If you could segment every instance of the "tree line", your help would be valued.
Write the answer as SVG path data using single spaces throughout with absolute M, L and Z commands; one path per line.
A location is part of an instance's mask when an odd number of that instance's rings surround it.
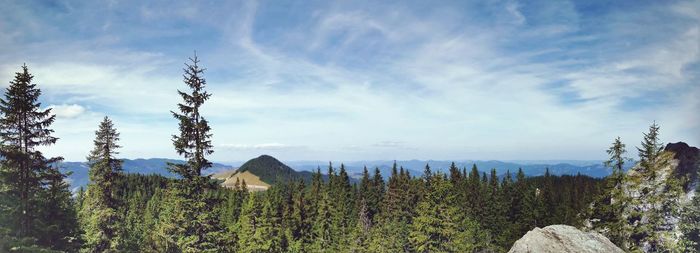
M 182 100 L 171 113 L 178 123 L 179 132 L 171 137 L 175 151 L 187 161 L 183 164 L 169 164 L 169 169 L 179 175 L 175 180 L 155 175 L 125 174 L 118 157 L 120 135 L 111 119 L 106 116 L 97 128 L 92 151 L 87 155 L 90 183 L 72 196 L 65 179 L 67 175 L 58 170 L 62 157 L 45 158 L 38 149 L 56 143 L 51 126 L 55 118 L 50 109 L 43 109 L 38 101 L 41 93 L 25 65 L 15 77 L 0 100 L 0 227 L 0 251 L 29 252 L 476 252 L 506 252 L 512 243 L 533 228 L 556 224 L 582 226 L 593 217 L 599 217 L 596 227 L 613 228 L 630 220 L 619 205 L 624 183 L 629 181 L 622 171 L 625 147 L 616 143 L 609 151 L 612 158 L 607 164 L 614 169 L 613 176 L 603 180 L 580 175 L 553 176 L 548 171 L 542 176 L 527 178 L 522 170 L 498 176 L 494 168 L 487 174 L 474 166 L 470 169 L 451 166 L 446 173 L 434 172 L 427 164 L 422 175 L 412 175 L 395 163 L 389 175 L 382 175 L 376 167 L 372 174 L 366 167 L 358 183 L 352 183 L 344 166 L 328 166 L 325 180 L 319 167 L 310 181 L 290 180 L 278 183 L 263 192 L 249 192 L 245 181 L 239 182 L 232 188 L 224 188 L 203 173 L 212 165 L 206 157 L 213 153 L 211 128 L 199 109 L 210 97 L 196 54 L 184 68 L 185 91 L 177 90 Z M 642 228 L 632 227 L 622 232 L 609 228 L 606 233 L 619 245 L 656 245 L 653 236 L 653 230 L 666 227 L 650 225 Z M 643 166 L 657 166 L 657 155 L 661 153 L 655 132 L 651 131 L 640 151 Z M 641 217 L 646 210 L 639 209 L 635 217 Z

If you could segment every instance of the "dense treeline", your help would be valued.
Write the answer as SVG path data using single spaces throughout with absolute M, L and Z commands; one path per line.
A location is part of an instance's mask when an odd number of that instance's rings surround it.
M 179 133 L 171 137 L 176 152 L 188 161 L 183 164 L 170 164 L 170 170 L 178 175 L 177 180 L 155 175 L 124 174 L 118 157 L 120 135 L 111 119 L 105 117 L 98 127 L 92 151 L 88 155 L 90 184 L 72 196 L 58 166 L 62 158 L 45 158 L 37 148 L 57 142 L 50 127 L 55 118 L 50 109 L 42 109 L 38 99 L 41 94 L 24 65 L 0 100 L 0 233 L 0 252 L 472 252 L 476 251 L 503 252 L 530 229 L 555 224 L 568 224 L 580 227 L 591 222 L 617 244 L 631 250 L 648 249 L 664 249 L 665 238 L 656 236 L 657 231 L 670 232 L 664 212 L 683 211 L 683 231 L 690 231 L 677 247 L 696 247 L 692 242 L 698 235 L 698 205 L 680 208 L 671 194 L 658 194 L 653 185 L 640 184 L 654 179 L 656 170 L 668 161 L 668 154 L 661 152 L 657 126 L 653 124 L 640 149 L 640 173 L 627 177 L 622 169 L 626 160 L 624 146 L 618 138 L 608 152 L 612 157 L 607 163 L 613 170 L 613 175 L 604 180 L 579 175 L 553 176 L 547 171 L 543 176 L 526 177 L 522 170 L 497 176 L 495 168 L 486 173 L 475 166 L 469 169 L 452 166 L 436 173 L 427 164 L 422 175 L 412 175 L 395 163 L 389 175 L 381 175 L 377 167 L 371 173 L 366 167 L 359 181 L 351 180 L 343 165 L 316 171 L 310 181 L 294 180 L 279 182 L 264 192 L 248 192 L 245 181 L 238 182 L 229 190 L 202 173 L 212 166 L 206 157 L 213 153 L 211 128 L 199 109 L 210 98 L 196 55 L 185 68 L 184 80 L 189 90 L 178 91 L 182 101 L 172 114 L 179 124 Z M 633 199 L 624 194 L 635 186 L 649 196 Z M 678 193 L 680 183 L 667 181 L 663 192 Z
M 513 179 L 509 173 L 499 179 L 493 172 L 489 175 L 453 169 L 451 174 L 428 172 L 420 177 L 412 177 L 406 170 L 394 167 L 387 181 L 376 169 L 373 174 L 366 171 L 358 184 L 352 184 L 342 165 L 339 169 L 328 167 L 329 180 L 323 180 L 319 170 L 308 185 L 301 180 L 277 184 L 263 192 L 248 192 L 242 182 L 232 189 L 220 188 L 206 192 L 206 198 L 219 200 L 219 204 L 211 206 L 221 226 L 220 250 L 234 252 L 383 252 L 400 251 L 423 252 L 490 250 L 505 251 L 517 239 L 532 228 L 555 224 L 580 225 L 584 217 L 580 216 L 579 210 L 584 210 L 601 187 L 600 180 L 584 176 L 543 176 L 526 178 L 520 170 Z M 131 252 L 167 252 L 168 236 L 164 229 L 178 224 L 161 223 L 163 214 L 172 212 L 175 204 L 167 192 L 179 182 L 154 175 L 149 176 L 126 174 L 117 184 L 125 203 L 119 213 L 124 217 L 123 234 L 130 236 L 120 250 Z M 83 194 L 78 194 L 77 205 L 84 205 Z

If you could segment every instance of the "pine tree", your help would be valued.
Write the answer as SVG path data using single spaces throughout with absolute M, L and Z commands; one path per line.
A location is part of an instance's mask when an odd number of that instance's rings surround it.
M 454 187 L 455 186 L 459 184 L 459 183 L 462 179 L 462 175 L 459 169 L 455 164 L 453 161 L 450 166 L 449 171 L 450 180 Z
M 372 226 L 371 220 L 368 214 L 367 202 L 365 198 L 361 198 L 358 210 L 358 215 L 356 223 L 355 221 L 355 226 L 352 231 L 350 251 L 353 252 L 366 252 L 369 247 L 370 239 L 369 237 Z
M 121 247 L 127 252 L 138 252 L 144 240 L 145 229 L 144 225 L 144 217 L 147 201 L 139 190 L 134 195 L 129 197 L 126 204 L 127 208 L 124 219 L 124 243 Z
M 372 188 L 370 176 L 366 166 L 363 169 L 362 177 L 360 180 L 357 192 L 355 195 L 355 210 L 359 210 L 362 205 L 363 200 L 366 209 L 367 202 L 368 196 L 369 198 L 371 188 Z
M 334 249 L 347 246 L 350 232 L 352 225 L 353 202 L 352 195 L 352 187 L 350 184 L 348 175 L 343 164 L 341 164 L 338 175 L 333 178 L 335 179 L 329 183 L 329 195 L 333 201 L 331 201 L 331 210 L 333 245 Z
M 513 222 L 512 233 L 509 241 L 513 242 L 519 238 L 531 229 L 531 224 L 526 221 L 528 218 L 525 212 L 525 207 L 524 203 L 526 196 L 532 197 L 529 191 L 529 188 L 525 179 L 525 175 L 520 167 L 516 175 L 516 180 L 513 186 L 513 192 L 510 199 L 511 201 L 510 218 Z
M 27 66 L 23 64 L 21 72 L 16 73 L 14 79 L 5 91 L 4 98 L 0 98 L 0 157 L 4 157 L 0 161 L 0 187 L 3 194 L 3 203 L 0 203 L 0 209 L 4 209 L 0 216 L 0 221 L 6 221 L 11 234 L 19 238 L 34 237 L 39 236 L 41 230 L 36 223 L 41 220 L 40 213 L 47 207 L 39 197 L 46 190 L 41 184 L 51 181 L 60 176 L 51 166 L 61 161 L 62 157 L 45 158 L 38 148 L 55 144 L 57 138 L 52 136 L 53 130 L 49 128 L 55 119 L 55 115 L 51 114 L 51 109 L 41 109 L 41 103 L 38 102 L 41 91 L 32 82 L 33 76 L 29 72 Z M 44 235 L 41 237 L 57 238 L 61 235 Z M 60 190 L 55 188 L 50 190 Z
M 489 200 L 485 206 L 487 215 L 484 221 L 485 225 L 483 227 L 489 229 L 495 235 L 494 238 L 493 244 L 498 245 L 505 240 L 505 235 L 504 231 L 508 229 L 509 225 L 505 222 L 507 222 L 506 218 L 508 210 L 505 204 L 506 201 L 503 195 L 500 183 L 497 174 L 496 169 L 492 169 L 490 175 L 488 187 L 487 191 Z
M 213 152 L 211 140 L 212 135 L 208 122 L 200 113 L 200 108 L 211 95 L 205 90 L 206 82 L 202 75 L 204 70 L 198 66 L 199 61 L 195 53 L 194 58 L 190 58 L 191 64 L 186 64 L 184 81 L 190 90 L 190 93 L 177 90 L 184 102 L 178 104 L 179 113 L 172 112 L 173 116 L 179 121 L 179 135 L 173 135 L 173 144 L 178 154 L 188 160 L 185 164 L 170 164 L 170 170 L 178 174 L 182 178 L 173 190 L 177 199 L 173 201 L 175 216 L 180 217 L 186 222 L 174 231 L 178 246 L 183 252 L 217 252 L 223 248 L 222 231 L 219 216 L 214 208 L 221 200 L 205 192 L 215 187 L 209 181 L 209 177 L 202 176 L 202 171 L 211 167 L 212 163 L 205 158 Z M 176 222 L 173 220 L 164 222 L 169 223 Z
M 543 192 L 540 188 L 532 187 L 526 193 L 523 200 L 522 219 L 524 226 L 524 231 L 528 231 L 536 227 L 544 227 L 544 218 L 546 214 L 546 209 L 542 194 Z
M 307 252 L 312 241 L 311 234 L 311 221 L 309 220 L 307 203 L 304 192 L 305 186 L 304 181 L 300 180 L 296 185 L 296 187 L 291 194 L 293 197 L 291 205 L 292 212 L 287 225 L 287 236 L 290 242 L 288 248 L 288 252 Z
M 562 219 L 564 208 L 557 208 L 560 203 L 556 198 L 556 193 L 554 193 L 553 179 L 548 167 L 547 167 L 544 175 L 542 187 L 540 191 L 543 204 L 543 214 L 542 221 L 539 225 L 543 226 L 547 226 L 553 224 L 558 224 L 562 223 L 563 217 Z
M 390 252 L 411 252 L 409 246 L 409 225 L 397 219 L 390 219 L 375 226 L 371 229 L 369 247 L 367 252 L 377 253 Z
M 328 192 L 324 191 L 319 202 L 317 206 L 316 216 L 313 225 L 312 229 L 313 237 L 313 242 L 311 246 L 311 252 L 326 252 L 330 251 L 335 242 L 333 236 L 333 229 L 331 207 L 331 201 L 329 198 Z
M 251 249 L 249 243 L 247 252 L 284 252 L 286 249 L 286 239 L 281 226 L 282 224 L 279 206 L 279 198 L 280 196 L 279 189 L 271 188 L 265 192 L 265 200 L 262 207 L 261 216 L 258 222 L 252 241 L 256 242 Z
M 120 227 L 123 222 L 118 210 L 121 206 L 120 201 L 114 195 L 116 191 L 115 187 L 115 183 L 120 174 L 122 161 L 114 157 L 118 154 L 118 150 L 121 146 L 116 143 L 119 141 L 119 135 L 110 119 L 106 116 L 100 124 L 99 128 L 95 133 L 94 147 L 87 158 L 90 169 L 89 174 L 91 183 L 88 185 L 87 196 L 82 210 L 83 224 L 83 228 L 86 233 L 86 242 L 83 249 L 84 252 L 98 252 L 115 251 L 119 250 L 122 242 Z
M 680 210 L 680 198 L 683 193 L 682 182 L 671 174 L 662 179 L 662 169 L 666 167 L 673 158 L 673 152 L 663 152 L 663 145 L 659 140 L 659 126 L 654 122 L 650 127 L 648 133 L 644 133 L 644 139 L 638 148 L 640 161 L 635 172 L 629 176 L 631 187 L 639 194 L 633 200 L 627 221 L 628 229 L 631 233 L 630 250 L 665 251 L 675 248 L 676 236 L 672 232 L 672 225 L 667 217 L 677 217 Z
M 483 216 L 483 210 L 481 210 L 482 205 L 482 201 L 481 186 L 480 175 L 478 171 L 477 167 L 474 163 L 473 165 L 466 184 L 465 198 L 466 210 L 470 215 L 478 220 Z
M 320 166 L 312 176 L 311 184 L 309 188 L 306 193 L 307 197 L 308 205 L 308 217 L 310 221 L 314 221 L 317 215 L 318 207 L 322 197 L 324 184 L 320 170 Z
M 382 211 L 381 209 L 383 223 L 389 220 L 402 220 L 403 216 L 401 208 L 401 195 L 406 193 L 401 188 L 401 183 L 396 162 L 394 162 L 391 170 L 391 174 L 388 181 L 386 193 L 385 193 L 382 205 Z
M 381 208 L 381 204 L 383 201 L 385 190 L 385 183 L 383 178 L 379 170 L 379 168 L 375 168 L 373 177 L 371 182 L 369 191 L 367 199 L 367 206 L 368 216 L 370 220 L 373 223 L 377 222 L 380 212 Z
M 610 148 L 606 151 L 610 156 L 608 160 L 604 162 L 604 165 L 612 169 L 612 174 L 605 179 L 605 189 L 596 203 L 593 216 L 600 221 L 594 224 L 596 229 L 602 232 L 614 243 L 622 247 L 627 244 L 627 240 L 629 232 L 625 231 L 626 225 L 625 211 L 628 207 L 629 198 L 624 189 L 625 177 L 624 166 L 625 162 L 632 160 L 625 156 L 626 151 L 625 144 L 617 137 Z
M 510 171 L 508 170 L 505 175 L 504 179 L 502 181 L 500 186 L 501 190 L 499 193 L 501 201 L 501 206 L 502 210 L 501 213 L 503 216 L 503 222 L 502 227 L 498 230 L 503 232 L 495 232 L 494 235 L 496 237 L 497 245 L 498 246 L 504 249 L 511 247 L 511 238 L 514 238 L 513 225 L 514 223 L 511 205 L 512 205 L 513 183 Z
M 240 250 L 246 252 L 252 252 L 263 242 L 256 241 L 257 237 L 255 235 L 260 227 L 263 219 L 262 212 L 262 205 L 260 197 L 260 193 L 252 193 L 249 197 L 242 209 L 238 227 L 238 245 Z
M 69 185 L 64 179 L 68 176 L 63 174 L 55 167 L 50 167 L 45 176 L 44 182 L 46 189 L 40 192 L 40 198 L 44 208 L 39 210 L 40 219 L 38 219 L 39 231 L 38 241 L 39 245 L 46 245 L 51 247 L 52 249 L 69 252 L 74 252 L 79 249 L 81 241 L 77 217 L 74 207 L 75 204 L 72 198 L 69 189 Z
M 428 180 L 424 180 L 426 192 L 426 196 L 418 203 L 417 216 L 413 221 L 409 235 L 411 248 L 417 252 L 468 252 L 475 251 L 477 248 L 470 239 L 474 238 L 477 225 L 476 223 L 468 223 L 468 218 L 460 214 L 457 207 L 450 204 L 454 202 L 451 197 L 452 186 L 443 173 L 437 173 Z

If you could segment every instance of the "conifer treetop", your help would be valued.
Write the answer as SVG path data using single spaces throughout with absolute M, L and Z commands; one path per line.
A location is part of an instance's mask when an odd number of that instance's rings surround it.
M 203 76 L 204 69 L 199 66 L 199 60 L 195 52 L 194 58 L 189 58 L 191 64 L 185 63 L 183 80 L 190 90 L 188 92 L 177 90 L 183 101 L 177 104 L 180 113 L 171 111 L 172 115 L 179 121 L 179 135 L 173 135 L 172 140 L 177 153 L 188 160 L 187 165 L 180 165 L 174 164 L 170 166 L 172 170 L 187 179 L 201 176 L 201 171 L 211 167 L 213 164 L 204 157 L 214 152 L 211 140 L 212 134 L 210 133 L 211 129 L 207 121 L 200 113 L 200 108 L 208 98 L 212 95 L 205 90 L 206 85 L 206 81 Z

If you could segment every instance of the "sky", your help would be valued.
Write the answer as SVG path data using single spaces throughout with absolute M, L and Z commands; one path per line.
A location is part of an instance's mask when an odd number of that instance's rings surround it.
M 51 108 L 58 118 L 52 126 L 60 140 L 53 146 L 41 149 L 48 155 L 60 155 L 71 161 L 83 161 L 91 148 L 95 130 L 104 116 L 110 116 L 121 135 L 121 158 L 177 158 L 170 137 L 177 132 L 177 122 L 170 113 L 179 101 L 177 90 L 185 90 L 181 69 L 195 51 L 206 71 L 207 89 L 213 95 L 202 109 L 213 130 L 214 162 L 243 161 L 265 153 L 283 160 L 389 160 L 397 159 L 480 160 L 605 159 L 607 146 L 619 135 L 633 157 L 644 133 L 655 120 L 660 126 L 663 143 L 682 141 L 700 147 L 700 1 L 219 1 L 0 1 L 0 88 L 6 88 L 25 62 L 42 92 L 42 107 Z

